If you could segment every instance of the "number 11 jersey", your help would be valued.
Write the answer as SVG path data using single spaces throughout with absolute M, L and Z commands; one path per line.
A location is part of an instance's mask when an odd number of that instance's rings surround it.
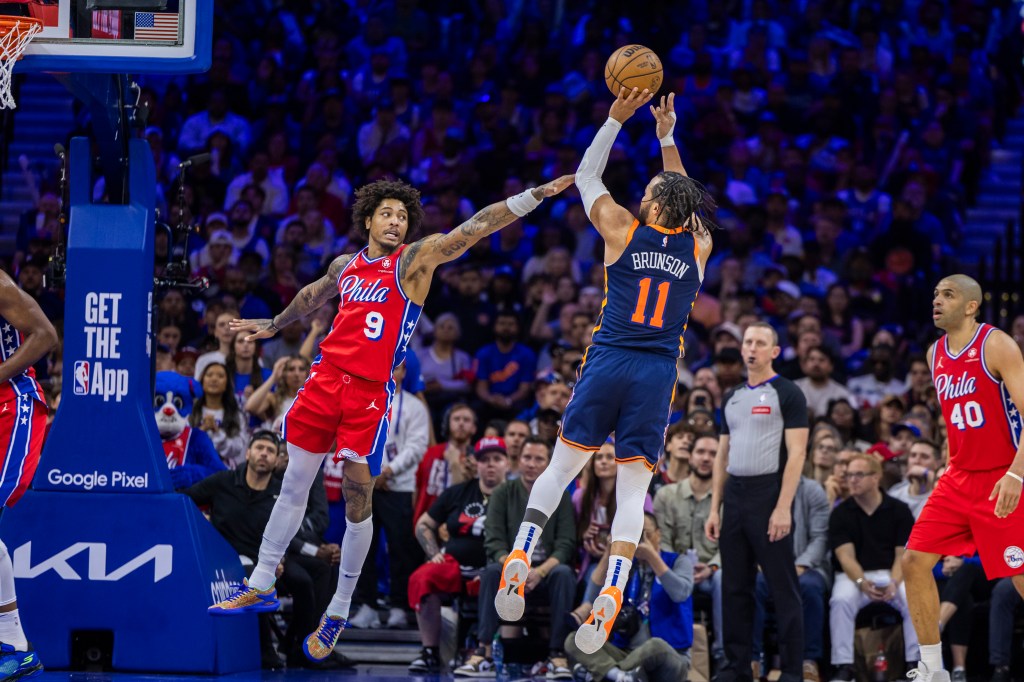
M 680 227 L 671 229 L 658 226 L 641 225 L 635 220 L 630 229 L 625 250 L 620 258 L 606 267 L 606 294 L 593 338 L 594 345 L 644 351 L 675 358 L 681 354 L 684 332 L 703 278 L 699 258 L 699 248 L 693 233 Z
M 997 328 L 983 323 L 979 327 L 973 339 L 956 354 L 949 351 L 947 335 L 943 335 L 934 346 L 932 362 L 932 375 L 946 425 L 951 467 L 967 471 L 983 471 L 1009 467 L 1014 458 L 1021 433 L 1021 416 L 1011 400 L 1004 384 L 990 373 L 986 364 L 984 348 L 986 339 Z

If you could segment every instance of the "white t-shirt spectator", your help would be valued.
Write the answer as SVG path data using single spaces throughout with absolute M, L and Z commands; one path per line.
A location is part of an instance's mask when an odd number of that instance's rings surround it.
M 852 405 L 856 405 L 856 399 L 846 387 L 832 379 L 823 387 L 815 386 L 809 377 L 804 377 L 793 382 L 804 392 L 808 408 L 812 411 L 814 418 L 820 417 L 826 414 L 829 401 L 837 399 L 845 399 Z

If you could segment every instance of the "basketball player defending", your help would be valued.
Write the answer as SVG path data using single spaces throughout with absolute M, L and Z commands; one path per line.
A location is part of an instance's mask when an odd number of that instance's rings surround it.
M 902 561 L 910 612 L 921 647 L 921 663 L 909 676 L 928 682 L 947 682 L 951 676 L 943 668 L 939 628 L 939 600 L 932 570 L 942 555 L 963 556 L 978 552 L 988 579 L 1011 576 L 1017 591 L 1024 597 L 1024 511 L 1018 507 L 1024 473 L 1024 450 L 1021 446 L 1021 415 L 1016 406 L 1024 405 L 1024 361 L 1019 348 L 1010 336 L 990 325 L 976 321 L 982 298 L 981 288 L 973 278 L 959 274 L 942 279 L 936 287 L 933 302 L 934 325 L 946 332 L 928 351 L 928 359 L 947 428 L 949 451 L 949 464 L 914 525 Z
M 36 379 L 33 365 L 55 347 L 58 340 L 56 332 L 34 299 L 20 289 L 6 273 L 0 271 L 0 404 L 0 454 L 3 458 L 0 468 L 0 503 L 4 508 L 14 506 L 30 485 L 38 465 L 46 430 L 47 408 L 43 391 Z M 0 680 L 14 680 L 34 676 L 42 672 L 43 667 L 36 653 L 31 651 L 22 628 L 16 599 L 12 560 L 5 545 L 0 540 Z
M 677 377 L 676 360 L 682 349 L 682 335 L 702 281 L 704 267 L 711 252 L 710 223 L 700 218 L 715 207 L 703 187 L 686 175 L 672 136 L 675 122 L 673 94 L 652 109 L 662 147 L 665 170 L 647 184 L 637 218 L 611 198 L 601 179 L 613 143 L 623 123 L 653 96 L 646 90 L 627 93 L 623 87 L 577 170 L 576 182 L 588 215 L 605 242 L 606 296 L 591 344 L 584 356 L 575 390 L 564 414 L 560 435 L 551 463 L 535 484 L 514 546 L 504 565 L 494 607 L 503 621 L 517 621 L 525 611 L 525 590 L 532 552 L 565 489 L 614 430 L 617 462 L 616 513 L 611 526 L 610 560 L 603 590 L 594 602 L 591 615 L 576 635 L 576 644 L 583 653 L 594 653 L 606 642 L 621 606 L 622 593 L 643 528 L 643 503 L 664 438 Z
M 423 217 L 419 191 L 400 181 L 380 180 L 358 190 L 352 218 L 368 230 L 368 245 L 357 253 L 337 257 L 322 278 L 303 288 L 284 311 L 272 319 L 231 321 L 232 330 L 252 333 L 248 339 L 268 338 L 287 325 L 307 315 L 340 294 L 338 313 L 306 380 L 284 420 L 283 431 L 290 455 L 280 494 L 263 535 L 258 564 L 246 583 L 227 599 L 209 608 L 215 614 L 276 610 L 275 570 L 304 517 L 309 490 L 327 455 L 344 460 L 343 468 L 347 526 L 342 545 L 340 575 L 336 592 L 317 628 L 304 642 L 305 655 L 317 662 L 329 657 L 349 615 L 351 598 L 370 546 L 372 533 L 371 501 L 374 479 L 380 472 L 382 455 L 388 431 L 390 406 L 396 389 L 391 372 L 402 362 L 436 268 L 463 255 L 472 244 L 534 210 L 543 200 L 572 184 L 571 174 L 484 208 L 466 222 L 446 234 L 433 234 L 409 245 L 403 243 L 408 231 L 416 231 Z

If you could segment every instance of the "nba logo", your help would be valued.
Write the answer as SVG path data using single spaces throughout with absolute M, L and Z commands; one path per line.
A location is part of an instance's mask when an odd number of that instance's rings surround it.
M 89 371 L 90 367 L 88 361 L 76 361 L 74 367 L 74 378 L 73 391 L 74 395 L 87 395 L 89 391 Z

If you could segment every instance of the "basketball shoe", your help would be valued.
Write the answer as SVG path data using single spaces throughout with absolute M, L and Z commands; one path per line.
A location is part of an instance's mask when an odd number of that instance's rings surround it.
M 232 615 L 241 613 L 266 612 L 276 611 L 279 605 L 275 588 L 263 592 L 248 586 L 247 580 L 244 580 L 242 585 L 231 595 L 226 599 L 208 608 L 208 612 L 212 615 Z
M 35 651 L 16 651 L 13 646 L 0 643 L 0 682 L 10 682 L 16 680 L 34 677 L 42 673 L 43 667 Z
M 303 650 L 306 656 L 312 661 L 317 662 L 325 660 L 332 653 L 341 633 L 349 624 L 345 619 L 338 617 L 330 617 L 324 613 L 317 629 L 306 638 L 303 644 Z
M 586 654 L 594 654 L 608 641 L 615 620 L 621 610 L 622 594 L 619 588 L 611 586 L 604 588 L 594 602 L 591 614 L 585 623 L 580 627 L 575 636 L 575 642 L 580 651 Z
M 506 559 L 502 568 L 499 589 L 494 599 L 495 608 L 500 619 L 507 622 L 515 622 L 522 618 L 525 608 L 525 584 L 530 568 L 529 561 L 524 551 L 520 550 L 513 550 Z

